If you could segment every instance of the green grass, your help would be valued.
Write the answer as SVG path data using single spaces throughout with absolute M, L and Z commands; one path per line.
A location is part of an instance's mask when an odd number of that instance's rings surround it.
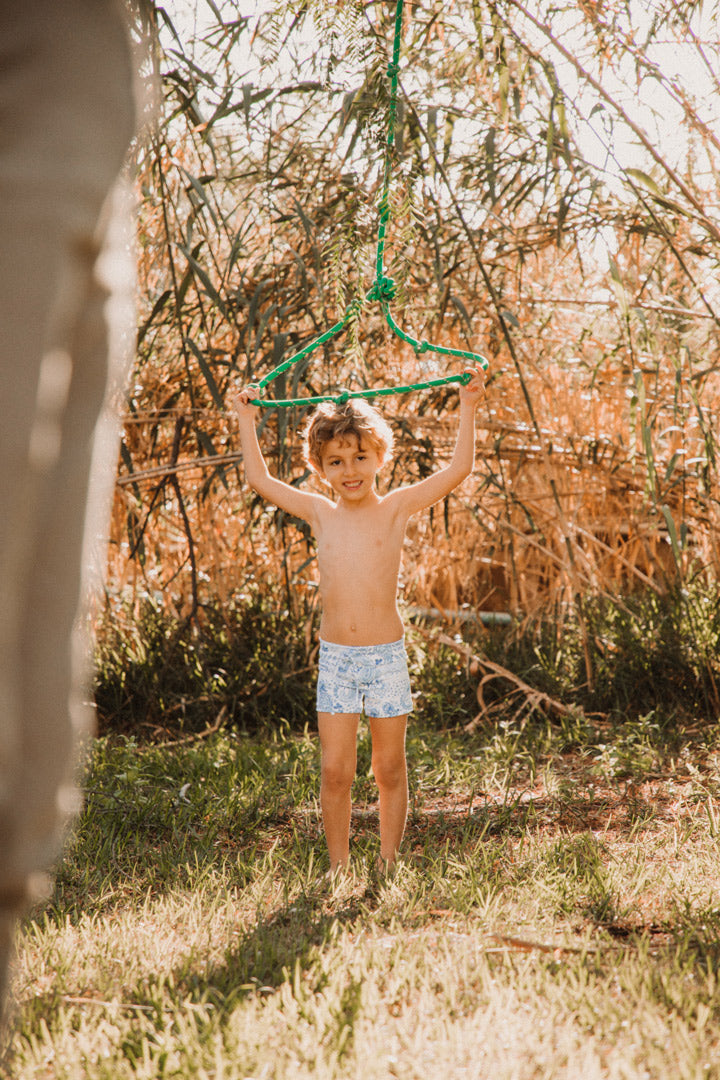
M 148 745 L 122 737 L 99 740 L 87 776 L 88 803 L 59 868 L 53 898 L 23 922 L 14 974 L 15 1012 L 7 1074 L 18 1080 L 107 1080 L 177 1078 L 478 1078 L 482 1080 L 720 1077 L 720 881 L 717 844 L 720 825 L 720 741 L 710 727 L 683 733 L 647 716 L 620 724 L 594 723 L 579 714 L 553 726 L 539 715 L 520 729 L 509 723 L 470 734 L 413 723 L 410 735 L 411 803 L 402 864 L 393 878 L 376 877 L 377 814 L 366 733 L 361 736 L 350 874 L 330 884 L 317 804 L 318 749 L 314 733 L 287 730 L 253 737 L 229 730 L 174 746 Z

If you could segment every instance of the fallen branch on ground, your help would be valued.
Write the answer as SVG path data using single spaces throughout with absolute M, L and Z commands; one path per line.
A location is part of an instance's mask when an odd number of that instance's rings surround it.
M 483 690 L 485 685 L 491 681 L 498 678 L 506 680 L 515 688 L 513 693 L 521 695 L 523 699 L 513 718 L 514 719 L 522 712 L 529 714 L 538 708 L 546 709 L 562 716 L 572 715 L 572 709 L 548 694 L 531 686 L 506 668 L 477 654 L 466 644 L 457 642 L 446 634 L 426 631 L 419 627 L 415 627 L 416 631 L 429 640 L 441 643 L 465 658 L 470 674 L 475 674 L 482 670 L 486 671 L 477 686 L 477 696 L 481 711 L 463 728 L 467 732 L 472 732 L 477 728 L 489 711 L 484 699 Z

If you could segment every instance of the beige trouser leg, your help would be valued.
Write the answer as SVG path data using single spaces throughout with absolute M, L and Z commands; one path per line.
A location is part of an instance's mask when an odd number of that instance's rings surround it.
M 0 0 L 0 607 L 0 1008 L 3 1003 L 13 919 L 33 892 L 33 884 L 56 856 L 63 825 L 78 803 L 73 780 L 78 734 L 90 730 L 87 707 L 82 706 L 82 666 L 73 655 L 73 630 L 82 583 L 81 556 L 96 423 L 105 397 L 109 355 L 105 273 L 119 274 L 122 260 L 97 260 L 110 235 L 117 242 L 118 230 L 112 219 L 113 191 L 134 126 L 131 59 L 120 4 L 112 0 Z M 102 525 L 88 521 L 91 536 Z

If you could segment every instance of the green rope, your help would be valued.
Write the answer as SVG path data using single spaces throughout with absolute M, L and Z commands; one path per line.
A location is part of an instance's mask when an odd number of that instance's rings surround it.
M 381 198 L 378 205 L 379 216 L 376 256 L 376 279 L 366 294 L 365 300 L 379 302 L 388 326 L 398 338 L 412 347 L 417 355 L 432 352 L 478 363 L 486 370 L 489 362 L 482 355 L 417 340 L 400 328 L 393 318 L 389 306 L 396 294 L 396 282 L 384 274 L 384 255 L 386 228 L 390 216 L 389 195 L 395 137 L 395 125 L 402 22 L 403 0 L 397 0 L 396 6 L 392 58 L 386 71 L 390 81 L 390 95 Z M 329 401 L 341 404 L 352 398 L 370 399 L 379 396 L 393 395 L 453 383 L 466 384 L 472 376 L 465 373 L 394 387 L 356 391 L 345 390 L 338 394 L 279 400 L 256 398 L 251 401 L 253 405 L 269 408 L 312 405 Z M 342 319 L 279 365 L 253 386 L 260 392 L 276 378 L 330 340 L 344 331 L 350 321 L 358 317 L 363 302 L 355 300 L 348 307 Z
M 257 406 L 272 407 L 288 407 L 298 405 L 313 405 L 325 402 L 333 402 L 339 405 L 343 404 L 349 399 L 362 398 L 370 400 L 374 397 L 396 395 L 412 390 L 422 390 L 452 383 L 466 384 L 472 377 L 471 373 L 465 372 L 457 375 L 453 375 L 415 383 L 408 386 L 384 387 L 356 391 L 344 390 L 336 395 L 319 395 L 306 397 L 298 399 L 274 399 L 270 400 L 256 399 L 251 399 L 250 403 Z

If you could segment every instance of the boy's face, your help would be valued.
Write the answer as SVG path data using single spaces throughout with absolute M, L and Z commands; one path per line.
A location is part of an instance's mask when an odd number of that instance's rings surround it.
M 358 503 L 363 501 L 374 489 L 375 476 L 383 463 L 378 452 L 365 443 L 361 443 L 354 434 L 346 437 L 333 439 L 324 445 L 322 450 L 320 474 L 327 480 L 335 492 L 347 502 Z

